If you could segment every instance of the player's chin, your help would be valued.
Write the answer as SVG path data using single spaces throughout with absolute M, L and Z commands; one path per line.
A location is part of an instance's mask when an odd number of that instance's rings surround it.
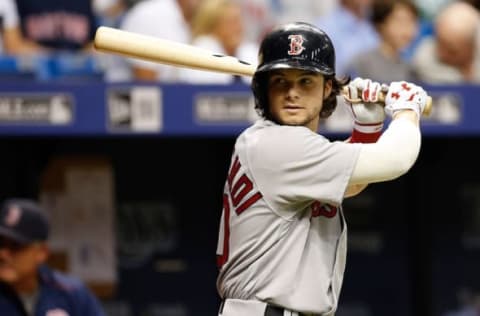
M 305 125 L 306 121 L 307 121 L 305 117 L 297 115 L 282 115 L 279 120 L 282 125 L 297 126 L 301 126 Z

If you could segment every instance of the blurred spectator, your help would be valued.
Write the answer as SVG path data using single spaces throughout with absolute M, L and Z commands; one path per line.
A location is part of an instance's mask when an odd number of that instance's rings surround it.
M 107 26 L 116 28 L 120 27 L 123 18 L 128 8 L 126 0 L 93 0 L 93 10 L 97 20 L 97 25 Z
M 419 17 L 417 8 L 411 0 L 373 0 L 372 9 L 370 19 L 378 33 L 380 38 L 379 46 L 367 52 L 360 54 L 354 58 L 348 68 L 347 73 L 352 77 L 358 77 L 369 78 L 375 81 L 386 83 L 403 80 L 408 81 L 415 81 L 416 79 L 413 69 L 410 65 L 402 59 L 401 52 L 410 44 L 417 34 Z
M 96 297 L 79 280 L 51 269 L 46 264 L 49 254 L 49 248 L 47 244 L 49 225 L 46 215 L 36 202 L 24 199 L 12 199 L 5 201 L 0 210 L 0 314 L 11 316 L 36 315 L 81 316 L 101 316 L 105 315 Z
M 337 4 L 337 0 L 324 0 L 320 1 L 302 0 L 271 0 L 271 7 L 275 15 L 275 22 L 278 24 L 286 23 L 294 21 L 299 21 L 313 23 L 319 17 L 330 13 Z
M 42 50 L 41 47 L 33 42 L 26 40 L 23 36 L 20 28 L 18 15 L 15 0 L 0 0 L 0 7 L 0 54 L 11 55 L 36 53 Z
M 423 20 L 429 21 L 433 21 L 438 14 L 439 14 L 442 9 L 452 2 L 458 0 L 415 0 L 416 5 Z
M 77 51 L 84 49 L 88 50 L 92 47 L 92 43 L 97 26 L 91 0 L 60 1 L 56 0 L 16 0 L 20 19 L 20 23 L 23 34 L 26 38 L 40 45 L 54 50 Z
M 191 37 L 190 22 L 197 7 L 201 0 L 144 0 L 133 6 L 125 15 L 121 28 L 127 31 L 138 33 L 183 43 L 190 43 Z M 137 59 L 129 59 L 133 72 L 133 78 L 141 80 L 156 80 L 162 82 L 175 82 L 179 80 L 179 68 L 141 60 Z
M 419 29 L 418 33 L 416 37 L 408 47 L 402 52 L 403 59 L 411 61 L 412 57 L 420 42 L 426 37 L 430 36 L 434 34 L 433 25 L 433 20 L 441 9 L 443 8 L 451 2 L 457 0 L 414 0 L 419 13 Z
M 353 57 L 357 55 L 368 51 L 374 48 L 378 45 L 379 41 L 378 35 L 368 19 L 371 6 L 372 0 L 339 0 L 337 7 L 329 14 L 320 17 L 315 24 L 324 31 L 329 34 L 336 49 L 336 72 L 341 76 L 345 75 L 347 66 Z
M 256 43 L 246 41 L 245 37 L 244 22 L 242 16 L 242 9 L 238 2 L 230 0 L 205 0 L 199 7 L 192 21 L 192 29 L 193 45 L 220 54 L 232 56 L 255 65 L 257 61 L 258 47 Z M 241 79 L 236 76 L 215 72 L 194 70 L 183 68 L 181 72 L 182 81 L 191 83 L 222 84 L 232 83 L 235 79 Z M 250 83 L 251 77 L 246 76 L 241 78 L 245 83 Z
M 242 15 L 245 22 L 246 30 L 245 28 L 246 37 L 247 39 L 255 42 L 259 42 L 263 37 L 263 35 L 271 29 L 275 23 L 274 18 L 275 18 L 274 13 L 275 14 L 271 7 L 271 0 L 243 0 L 237 2 L 242 5 L 243 10 Z
M 93 0 L 93 9 L 96 16 L 98 25 L 116 28 L 120 28 L 126 13 L 132 4 L 129 2 L 132 0 Z M 108 82 L 112 82 L 127 81 L 131 80 L 131 73 L 129 63 L 123 56 L 112 54 L 97 53 L 95 57 L 103 72 L 103 79 Z
M 462 1 L 458 1 L 450 4 L 442 10 L 436 18 L 434 24 L 435 32 L 434 36 L 426 37 L 419 45 L 412 59 L 420 80 L 427 83 L 436 84 L 465 83 L 463 82 L 480 82 L 480 62 L 478 44 L 478 35 L 480 19 L 479 13 L 474 7 L 467 3 Z

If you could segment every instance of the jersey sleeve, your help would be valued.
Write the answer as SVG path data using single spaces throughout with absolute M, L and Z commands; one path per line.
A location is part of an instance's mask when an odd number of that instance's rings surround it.
M 295 212 L 302 209 L 315 200 L 337 205 L 341 203 L 361 147 L 357 144 L 346 143 L 339 141 L 332 142 L 304 127 L 276 126 L 262 130 L 246 145 L 247 159 L 254 180 L 266 201 L 275 210 L 282 212 Z

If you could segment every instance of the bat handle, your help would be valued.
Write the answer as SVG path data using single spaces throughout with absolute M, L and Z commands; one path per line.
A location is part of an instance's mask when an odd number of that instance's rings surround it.
M 423 116 L 427 116 L 427 117 L 431 114 L 433 103 L 432 97 L 427 95 L 427 99 L 425 107 L 422 113 Z M 386 96 L 386 92 L 382 91 L 383 92 L 380 92 L 379 98 L 380 102 L 384 104 Z M 344 86 L 342 92 L 343 95 L 347 97 L 349 95 L 347 86 Z M 362 102 L 361 98 L 356 100 L 350 100 L 353 102 Z M 359 91 L 360 95 L 361 91 Z

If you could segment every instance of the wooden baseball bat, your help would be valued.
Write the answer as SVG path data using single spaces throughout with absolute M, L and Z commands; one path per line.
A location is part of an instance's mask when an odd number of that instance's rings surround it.
M 96 30 L 94 41 L 94 46 L 96 50 L 104 52 L 113 53 L 121 55 L 180 67 L 227 73 L 236 75 L 253 76 L 255 69 L 254 65 L 231 56 L 213 53 L 213 52 L 190 45 L 136 33 L 130 32 L 109 27 L 101 26 Z
M 94 48 L 100 52 L 113 53 L 119 55 L 180 67 L 226 73 L 235 75 L 252 76 L 257 68 L 249 62 L 243 61 L 231 56 L 220 54 L 190 45 L 141 34 L 104 26 L 97 27 L 94 39 Z M 423 115 L 429 115 L 432 107 L 432 100 L 429 96 Z

